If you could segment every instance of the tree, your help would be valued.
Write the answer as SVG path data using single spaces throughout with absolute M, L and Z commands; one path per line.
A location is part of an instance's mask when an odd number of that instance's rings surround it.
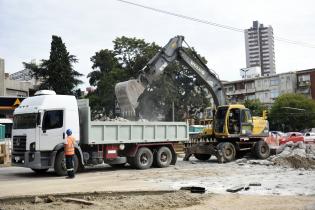
M 255 99 L 253 100 L 246 100 L 244 104 L 245 107 L 251 110 L 252 115 L 255 116 L 262 116 L 263 110 L 267 110 L 268 108 L 261 103 L 259 99 Z
M 299 94 L 290 93 L 288 94 L 284 94 L 277 98 L 275 102 L 272 106 L 269 116 L 269 120 L 271 129 L 275 130 L 294 131 L 298 131 L 306 128 L 310 128 L 315 127 L 315 102 L 311 99 L 309 99 L 304 96 Z
M 115 112 L 116 99 L 115 96 L 115 87 L 116 83 L 128 80 L 130 78 L 137 78 L 144 65 L 157 51 L 159 47 L 157 45 L 145 43 L 143 39 L 129 38 L 122 36 L 124 37 L 117 38 L 113 41 L 114 45 L 114 50 L 103 49 L 95 53 L 95 55 L 91 57 L 93 71 L 88 74 L 89 81 L 90 85 L 96 86 L 97 88 L 95 92 L 89 95 L 93 118 L 98 114 L 106 116 L 113 116 Z
M 54 90 L 58 94 L 74 94 L 76 90 L 73 89 L 78 85 L 83 82 L 77 78 L 83 75 L 73 69 L 73 63 L 76 63 L 78 61 L 74 55 L 70 55 L 66 48 L 65 44 L 62 41 L 61 37 L 53 35 L 52 38 L 50 56 L 48 60 L 42 59 L 40 64 L 38 65 L 34 63 L 28 63 L 24 62 L 25 69 L 29 69 L 33 71 L 33 75 L 36 79 L 40 79 L 42 82 L 39 87 L 39 89 L 47 89 Z
M 115 102 L 116 104 L 114 89 L 116 83 L 120 81 L 127 80 L 126 74 L 123 70 L 122 66 L 119 64 L 118 60 L 115 56 L 114 52 L 110 50 L 104 49 L 97 52 L 89 59 L 93 62 L 92 69 L 95 71 L 90 72 L 88 75 L 90 85 L 97 87 L 96 91 L 88 95 L 92 111 L 92 118 L 99 114 L 106 116 L 112 116 L 115 112 Z

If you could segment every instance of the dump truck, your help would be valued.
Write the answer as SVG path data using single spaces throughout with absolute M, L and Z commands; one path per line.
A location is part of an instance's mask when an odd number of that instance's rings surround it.
M 186 122 L 155 122 L 133 121 L 91 121 L 91 114 L 88 99 L 78 100 L 73 96 L 67 95 L 57 95 L 54 91 L 42 90 L 35 93 L 35 96 L 26 98 L 15 110 L 13 116 L 13 124 L 12 137 L 13 141 L 12 160 L 12 165 L 30 168 L 37 173 L 42 173 L 51 168 L 59 175 L 66 175 L 66 170 L 64 160 L 64 154 L 65 130 L 71 129 L 76 140 L 74 160 L 74 167 L 75 171 L 82 169 L 86 166 L 93 166 L 105 163 L 114 167 L 124 165 L 128 163 L 133 167 L 139 169 L 146 169 L 152 166 L 159 167 L 165 167 L 176 163 L 177 157 L 173 144 L 179 142 L 188 140 L 188 133 L 189 127 Z
M 198 55 L 185 41 L 184 36 L 175 36 L 159 51 L 150 60 L 141 71 L 137 79 L 133 79 L 116 84 L 115 89 L 117 99 L 123 114 L 127 117 L 133 117 L 137 115 L 136 111 L 139 104 L 138 99 L 153 81 L 157 80 L 164 71 L 167 66 L 173 62 L 178 61 L 187 67 L 204 85 L 208 90 L 212 98 L 214 106 L 214 112 L 211 125 L 204 130 L 196 141 L 187 144 L 186 153 L 184 160 L 188 160 L 192 154 L 198 159 L 203 160 L 208 160 L 212 155 L 216 156 L 219 162 L 228 162 L 233 160 L 246 151 L 252 151 L 257 158 L 264 159 L 270 155 L 270 150 L 268 145 L 263 139 L 268 136 L 269 128 L 269 124 L 265 116 L 257 117 L 252 116 L 250 110 L 241 104 L 228 104 L 223 85 L 217 74 L 206 65 Z M 183 46 L 183 42 L 187 44 L 186 48 Z M 190 52 L 186 49 L 190 48 Z

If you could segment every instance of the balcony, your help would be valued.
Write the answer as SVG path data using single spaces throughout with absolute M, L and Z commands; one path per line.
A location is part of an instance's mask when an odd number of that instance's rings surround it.
M 309 87 L 311 84 L 310 80 L 305 80 L 307 81 L 299 81 L 298 84 L 299 87 Z

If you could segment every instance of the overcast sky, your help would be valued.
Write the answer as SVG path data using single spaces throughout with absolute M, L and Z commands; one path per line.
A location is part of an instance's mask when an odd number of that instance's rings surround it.
M 92 0 L 88 1 L 70 0 L 0 0 L 0 57 L 5 59 L 6 72 L 12 73 L 23 69 L 22 61 L 48 59 L 50 50 L 51 36 L 56 35 L 61 36 L 70 54 L 76 55 L 80 62 L 74 66 L 76 70 L 85 75 L 82 79 L 86 84 L 81 87 L 88 86 L 87 74 L 91 71 L 90 57 L 101 49 L 113 49 L 112 41 L 117 37 L 124 36 L 140 38 L 148 42 L 155 42 L 162 47 L 175 35 L 184 35 L 186 41 L 208 60 L 208 67 L 215 70 L 223 80 L 240 80 L 239 69 L 246 66 L 244 34 L 237 32 L 187 20 L 148 10 L 114 0 Z M 167 11 L 208 21 L 243 29 L 251 27 L 254 19 L 265 25 L 273 26 L 275 36 L 297 41 L 302 41 L 315 45 L 315 3 L 311 0 L 223 0 L 219 1 L 191 0 L 130 0 L 132 2 Z M 315 67 L 315 49 L 298 45 L 294 45 L 275 40 L 275 49 L 276 69 L 277 73 L 306 69 Z

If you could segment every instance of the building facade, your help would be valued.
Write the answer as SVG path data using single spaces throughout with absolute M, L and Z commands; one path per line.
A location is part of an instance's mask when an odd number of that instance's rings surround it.
M 5 73 L 5 60 L 0 58 L 0 96 L 7 96 L 28 97 L 30 89 L 33 89 L 33 85 L 31 82 L 27 81 L 19 81 L 10 79 L 10 77 L 8 73 Z
M 241 80 L 229 82 L 223 82 L 228 101 L 232 103 L 239 102 L 243 102 L 247 100 L 259 99 L 263 103 L 267 105 L 272 105 L 276 98 L 280 95 L 287 93 L 297 93 L 297 72 L 286 72 L 288 73 L 275 74 L 275 75 L 260 77 Z
M 246 64 L 247 68 L 252 67 L 260 67 L 262 76 L 268 76 L 276 74 L 275 64 L 274 41 L 273 32 L 273 28 L 270 26 L 266 27 L 262 24 L 257 21 L 253 21 L 253 26 L 250 28 L 245 30 L 244 35 L 245 33 L 245 38 L 246 60 Z

